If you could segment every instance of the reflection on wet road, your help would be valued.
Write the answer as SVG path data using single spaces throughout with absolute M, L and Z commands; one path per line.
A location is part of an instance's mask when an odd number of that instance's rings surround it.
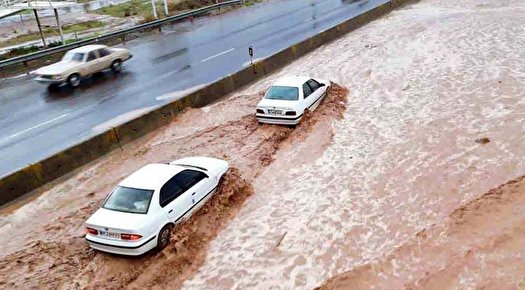
M 125 65 L 125 70 L 119 75 L 105 74 L 97 75 L 85 81 L 79 88 L 74 90 L 64 87 L 52 90 L 34 82 L 27 77 L 0 81 L 0 156 L 3 161 L 0 165 L 1 176 L 44 158 L 90 137 L 97 133 L 145 111 L 162 105 L 190 90 L 211 82 L 240 69 L 249 63 L 247 47 L 253 45 L 256 58 L 263 58 L 304 39 L 385 2 L 380 0 L 354 2 L 337 0 L 282 0 L 267 2 L 217 16 L 165 27 L 162 33 L 137 39 L 125 44 L 135 54 L 133 59 Z

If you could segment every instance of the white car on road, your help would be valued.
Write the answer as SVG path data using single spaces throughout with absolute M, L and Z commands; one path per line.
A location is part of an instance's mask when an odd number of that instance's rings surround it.
M 140 169 L 122 181 L 106 198 L 101 208 L 96 211 L 85 223 L 87 232 L 85 237 L 90 246 L 97 250 L 124 255 L 140 255 L 154 248 L 163 249 L 169 242 L 174 225 L 188 218 L 202 206 L 215 192 L 221 179 L 229 167 L 227 161 L 206 157 L 190 157 L 174 161 L 168 164 L 149 164 Z
M 34 79 L 41 83 L 52 85 L 59 85 L 63 83 L 67 83 L 72 87 L 77 87 L 80 83 L 82 79 L 90 76 L 95 73 L 110 69 L 114 72 L 119 72 L 122 68 L 122 63 L 132 57 L 130 51 L 124 48 L 111 48 L 104 45 L 88 45 L 68 51 L 63 57 L 61 61 L 51 65 L 43 67 L 32 73 L 38 76 Z
M 263 123 L 289 125 L 295 125 L 299 123 L 302 118 L 305 111 L 308 110 L 312 111 L 316 109 L 326 94 L 327 89 L 330 83 L 328 81 L 318 80 L 312 78 L 299 76 L 288 76 L 280 79 L 273 84 L 259 103 L 256 109 L 256 116 L 259 122 Z

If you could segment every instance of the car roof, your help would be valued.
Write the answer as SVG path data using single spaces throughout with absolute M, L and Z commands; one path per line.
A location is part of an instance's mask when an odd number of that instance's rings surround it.
M 106 48 L 108 46 L 102 45 L 88 45 L 80 47 L 70 50 L 72 52 L 76 52 L 83 53 L 98 49 L 102 48 Z
M 287 86 L 300 87 L 306 82 L 311 79 L 310 77 L 302 76 L 286 76 L 277 80 L 273 85 L 276 86 Z
M 142 189 L 155 190 L 161 187 L 170 179 L 175 175 L 181 171 L 185 170 L 185 168 L 175 165 L 153 163 L 155 164 L 149 164 L 141 168 L 129 176 L 119 183 L 120 186 Z

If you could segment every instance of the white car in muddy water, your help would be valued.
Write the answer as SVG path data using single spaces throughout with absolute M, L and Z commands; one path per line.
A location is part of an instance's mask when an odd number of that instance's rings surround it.
M 263 123 L 289 125 L 295 125 L 299 123 L 303 115 L 306 110 L 312 111 L 317 108 L 325 96 L 329 85 L 329 81 L 319 80 L 307 77 L 297 76 L 288 76 L 280 79 L 273 84 L 262 99 L 258 104 L 256 110 L 256 116 L 259 122 Z
M 113 48 L 103 45 L 87 45 L 69 51 L 63 56 L 62 60 L 54 64 L 40 68 L 32 73 L 38 77 L 34 79 L 38 82 L 55 86 L 66 83 L 73 87 L 79 86 L 82 79 L 90 76 L 93 74 L 109 69 L 116 73 L 122 69 L 122 63 L 132 57 L 130 51 L 124 48 Z
M 169 243 L 172 229 L 179 222 L 188 218 L 201 207 L 215 192 L 223 175 L 227 172 L 229 166 L 226 161 L 214 158 L 204 157 L 190 157 L 174 161 L 168 164 L 149 164 L 140 169 L 122 181 L 106 198 L 101 208 L 96 211 L 85 223 L 87 232 L 85 238 L 93 249 L 123 255 L 140 255 L 155 248 L 162 249 Z

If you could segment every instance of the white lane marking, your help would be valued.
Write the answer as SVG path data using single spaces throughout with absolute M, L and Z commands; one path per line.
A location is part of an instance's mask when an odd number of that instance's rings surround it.
M 63 118 L 69 115 L 69 113 L 64 113 L 66 114 L 61 115 L 47 121 L 41 123 L 32 127 L 26 129 L 11 135 L 3 139 L 2 141 L 6 141 L 10 139 L 14 138 L 30 131 L 46 125 L 53 122 Z
M 200 61 L 202 62 L 206 62 L 210 60 L 220 56 L 228 53 L 235 50 L 235 48 L 231 48 L 227 50 L 217 54 L 209 57 L 202 60 Z

